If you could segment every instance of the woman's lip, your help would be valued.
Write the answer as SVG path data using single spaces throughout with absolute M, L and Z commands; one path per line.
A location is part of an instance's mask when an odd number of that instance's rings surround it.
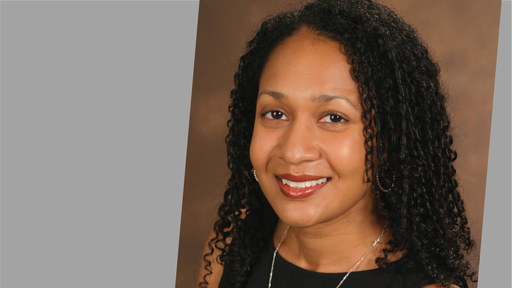
M 280 177 L 278 176 L 275 178 L 278 182 L 281 192 L 286 196 L 293 199 L 302 199 L 310 196 L 316 193 L 322 188 L 329 182 L 330 178 L 324 183 L 313 186 L 302 188 L 293 188 L 283 183 Z M 327 177 L 318 178 L 320 177 L 315 176 L 315 178 L 311 178 L 311 176 L 308 177 L 300 178 L 292 178 L 295 179 L 301 179 L 300 181 L 289 179 L 291 178 L 284 177 L 282 178 L 292 181 L 297 182 L 312 181 L 321 179 Z M 305 178 L 307 180 L 301 180 Z
M 289 180 L 295 182 L 299 182 L 312 181 L 319 180 L 325 178 L 329 178 L 327 177 L 312 175 L 305 175 L 307 174 L 299 175 L 295 175 L 287 173 L 285 174 L 277 174 L 276 176 L 280 179 L 284 179 Z

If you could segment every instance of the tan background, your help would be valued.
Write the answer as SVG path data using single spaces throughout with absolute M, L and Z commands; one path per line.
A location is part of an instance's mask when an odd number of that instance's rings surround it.
M 227 133 L 226 123 L 229 117 L 227 108 L 237 62 L 245 46 L 245 41 L 252 37 L 257 26 L 265 16 L 287 9 L 296 5 L 284 0 L 263 0 L 257 1 L 239 0 L 203 1 L 200 4 L 187 155 L 176 288 L 194 287 L 205 240 L 217 217 L 216 210 L 221 200 L 229 175 L 227 164 L 224 139 Z M 413 0 L 386 0 L 381 2 L 392 8 L 417 29 L 430 48 L 441 67 L 443 83 L 449 94 L 449 112 L 452 118 L 455 147 L 459 156 L 456 162 L 457 175 L 466 205 L 467 213 L 474 238 L 480 243 L 481 235 L 492 104 L 501 0 L 431 0 L 427 1 Z M 478 246 L 471 257 L 472 264 L 478 267 Z

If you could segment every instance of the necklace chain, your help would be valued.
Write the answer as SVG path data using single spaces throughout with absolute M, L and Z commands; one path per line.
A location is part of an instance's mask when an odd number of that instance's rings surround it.
M 349 275 L 363 260 L 370 252 L 376 245 L 381 238 L 385 232 L 387 225 L 387 223 L 386 223 L 380 235 L 374 242 L 370 248 L 367 251 L 355 265 L 344 277 L 336 287 L 337 288 L 339 288 Z M 286 236 L 290 226 L 288 225 L 275 250 L 273 256 L 272 264 L 271 265 L 271 269 L 269 277 L 269 281 L 268 288 L 271 288 L 271 283 L 272 279 L 275 260 L 278 251 L 285 237 Z

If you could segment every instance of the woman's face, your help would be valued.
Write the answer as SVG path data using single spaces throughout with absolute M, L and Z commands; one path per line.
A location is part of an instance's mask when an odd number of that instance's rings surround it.
M 250 152 L 250 156 L 263 192 L 281 220 L 292 226 L 307 227 L 323 223 L 332 223 L 355 217 L 370 217 L 375 211 L 375 196 L 370 191 L 370 184 L 366 183 L 365 167 L 364 125 L 358 87 L 350 72 L 352 67 L 340 44 L 326 38 L 315 35 L 306 29 L 302 29 L 278 45 L 270 55 L 260 79 L 255 122 Z

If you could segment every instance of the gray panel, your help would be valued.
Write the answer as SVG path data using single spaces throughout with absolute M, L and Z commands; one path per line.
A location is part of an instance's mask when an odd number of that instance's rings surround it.
M 198 7 L 198 2 L 1 2 L 1 157 L 1 213 L 2 287 L 174 287 L 182 197 Z
M 511 16 L 512 2 L 503 0 L 501 10 L 500 25 L 493 106 L 488 168 L 481 249 L 479 280 L 478 287 L 511 287 L 511 190 L 511 87 L 512 76 L 511 69 L 511 32 L 512 28 Z

